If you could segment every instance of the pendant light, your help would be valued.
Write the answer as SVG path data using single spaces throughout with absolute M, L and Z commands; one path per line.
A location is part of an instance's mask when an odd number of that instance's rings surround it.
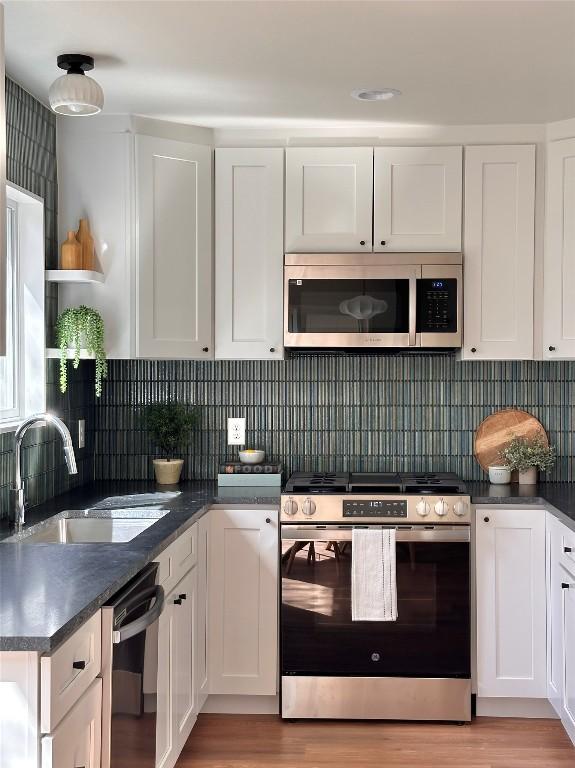
M 94 68 L 94 58 L 81 54 L 62 54 L 57 57 L 57 63 L 60 68 L 66 70 L 66 74 L 54 81 L 49 90 L 49 99 L 51 107 L 56 113 L 71 116 L 87 116 L 97 114 L 102 110 L 104 99 L 102 88 L 95 80 L 84 73 Z

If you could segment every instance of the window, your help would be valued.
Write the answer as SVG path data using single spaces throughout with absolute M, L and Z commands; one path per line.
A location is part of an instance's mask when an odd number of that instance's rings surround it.
M 6 355 L 0 358 L 0 431 L 14 429 L 21 419 L 45 408 L 44 291 L 44 240 L 43 207 L 41 200 L 12 185 L 7 185 L 6 234 L 7 279 Z

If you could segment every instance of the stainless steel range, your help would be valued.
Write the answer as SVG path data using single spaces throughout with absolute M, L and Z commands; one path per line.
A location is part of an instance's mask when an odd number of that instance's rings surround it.
M 454 474 L 296 473 L 290 477 L 281 500 L 282 593 L 281 622 L 282 718 L 358 718 L 468 721 L 471 717 L 470 630 L 470 500 L 464 484 Z M 397 621 L 351 621 L 351 590 L 352 536 L 354 527 L 395 527 L 396 534 Z

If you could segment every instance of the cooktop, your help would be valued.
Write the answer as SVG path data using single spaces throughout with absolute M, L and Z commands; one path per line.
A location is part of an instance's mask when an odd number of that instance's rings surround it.
M 455 473 L 359 473 L 338 472 L 334 473 L 324 472 L 295 472 L 288 479 L 284 493 L 293 493 L 342 494 L 346 493 L 411 494 L 434 494 L 443 493 L 466 494 L 466 485 Z

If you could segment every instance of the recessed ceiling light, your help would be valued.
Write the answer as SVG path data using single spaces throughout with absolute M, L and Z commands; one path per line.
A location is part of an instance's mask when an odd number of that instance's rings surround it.
M 382 88 L 378 89 L 359 89 L 352 91 L 352 97 L 358 100 L 367 101 L 386 101 L 401 95 L 401 91 L 393 88 Z

